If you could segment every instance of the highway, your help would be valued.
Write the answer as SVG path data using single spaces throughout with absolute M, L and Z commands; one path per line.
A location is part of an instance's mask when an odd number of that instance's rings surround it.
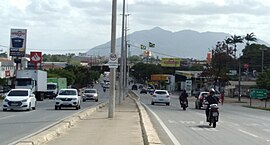
M 205 114 L 204 110 L 196 110 L 194 106 L 194 98 L 189 98 L 189 105 L 188 110 L 184 111 L 180 108 L 179 101 L 177 96 L 171 97 L 171 105 L 167 106 L 163 104 L 159 104 L 151 105 L 151 95 L 147 94 L 138 94 L 139 91 L 135 91 L 140 97 L 140 101 L 148 108 L 150 116 L 155 128 L 163 143 L 167 145 L 206 145 L 210 144 L 229 145 L 270 145 L 270 112 L 261 110 L 251 109 L 239 105 L 231 104 L 225 104 L 222 106 L 220 106 L 220 119 L 218 123 L 216 128 L 209 127 L 207 122 L 205 122 Z
M 98 104 L 107 100 L 108 100 L 108 92 L 110 91 L 103 92 L 102 88 L 101 88 L 98 84 L 94 87 L 97 88 L 99 92 L 99 100 L 98 102 L 92 101 L 81 102 L 81 108 L 80 110 L 76 110 L 72 108 L 68 108 L 61 110 L 54 110 L 54 100 L 50 100 L 38 101 L 36 110 L 28 111 L 8 111 L 3 112 L 1 108 L 0 115 L 0 141 L 1 139 L 0 145 L 6 145 L 14 142 L 20 139 L 42 130 L 62 120 L 67 117 L 79 112 L 97 105 Z M 2 106 L 2 100 L 0 103 Z

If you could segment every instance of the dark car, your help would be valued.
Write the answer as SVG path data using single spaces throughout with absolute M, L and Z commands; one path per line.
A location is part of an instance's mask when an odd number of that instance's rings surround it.
M 133 84 L 131 90 L 138 90 L 138 86 L 134 84 L 134 86 Z
M 147 89 L 143 88 L 142 88 L 140 92 L 140 94 L 147 94 Z

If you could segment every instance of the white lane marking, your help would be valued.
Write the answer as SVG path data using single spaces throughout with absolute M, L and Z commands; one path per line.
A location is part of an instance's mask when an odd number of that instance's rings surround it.
M 204 121 L 200 121 L 199 125 L 200 123 L 200 125 L 204 125 Z
M 219 131 L 215 128 L 205 128 L 206 131 Z
M 245 134 L 249 135 L 253 137 L 258 138 L 258 136 L 249 132 L 239 129 L 237 130 Z
M 180 123 L 185 124 L 196 124 L 196 122 L 194 121 L 179 121 Z
M 11 115 L 9 116 L 5 116 L 0 118 L 1 119 L 5 119 L 10 118 L 15 116 L 16 115 Z
M 197 131 L 204 131 L 204 129 L 202 128 L 195 127 L 191 127 L 192 130 Z
M 250 127 L 253 126 L 262 126 L 260 124 L 254 123 L 247 123 L 243 125 L 250 126 Z
M 191 127 L 192 130 L 197 131 L 204 131 L 215 132 L 219 131 L 215 128 L 203 128 L 195 127 Z
M 173 124 L 177 124 L 177 122 L 173 120 L 168 120 L 169 123 Z
M 148 107 L 143 103 L 142 103 L 155 117 L 162 127 L 167 134 L 170 138 L 172 142 L 176 145 L 181 145 L 176 138 L 166 126 L 160 118 Z

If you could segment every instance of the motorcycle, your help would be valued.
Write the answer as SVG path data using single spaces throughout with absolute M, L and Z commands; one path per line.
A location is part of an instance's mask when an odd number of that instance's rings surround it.
M 217 104 L 211 104 L 209 109 L 209 116 L 208 120 L 210 123 L 209 125 L 210 127 L 213 123 L 213 128 L 217 127 L 216 126 L 217 121 L 218 123 L 219 115 L 219 108 Z
M 188 106 L 188 101 L 186 100 L 182 100 L 181 99 L 180 104 L 184 111 L 185 109 L 186 111 L 186 109 Z

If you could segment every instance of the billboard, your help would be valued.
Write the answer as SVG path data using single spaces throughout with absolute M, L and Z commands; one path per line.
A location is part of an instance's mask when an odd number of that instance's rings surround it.
M 178 58 L 162 58 L 161 62 L 161 66 L 164 67 L 180 67 L 180 60 L 182 59 Z
M 11 29 L 10 40 L 10 56 L 19 57 L 23 57 L 25 56 L 26 46 L 27 30 L 25 29 Z

